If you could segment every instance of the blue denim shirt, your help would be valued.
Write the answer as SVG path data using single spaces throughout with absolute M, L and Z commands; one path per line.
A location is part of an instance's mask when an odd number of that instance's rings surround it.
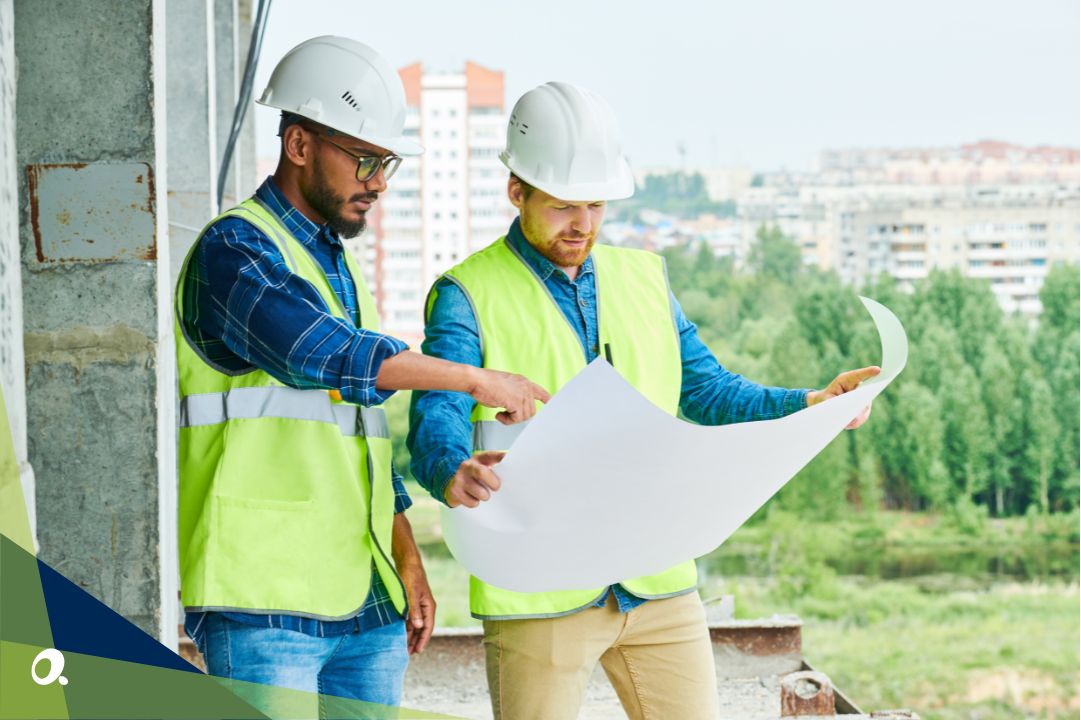
M 682 370 L 680 408 L 686 418 L 700 424 L 715 425 L 778 418 L 805 408 L 807 390 L 761 386 L 725 369 L 698 336 L 696 326 L 688 320 L 673 296 L 671 304 L 680 339 Z M 412 456 L 411 467 L 418 482 L 443 503 L 445 489 L 460 464 L 472 454 L 471 397 L 463 393 L 433 391 L 413 393 L 408 443 Z M 590 363 L 599 354 L 593 257 L 589 255 L 573 281 L 525 241 L 517 218 L 508 230 L 507 239 L 543 281 L 579 337 Z M 436 297 L 426 326 L 423 353 L 480 367 L 482 359 L 477 322 L 468 299 L 458 286 L 443 278 L 435 284 Z M 616 584 L 613 588 L 622 612 L 644 602 Z M 596 604 L 604 604 L 607 593 Z
M 345 249 L 339 237 L 326 226 L 316 224 L 297 211 L 269 176 L 255 193 L 316 259 L 348 314 L 349 321 L 334 316 L 315 287 L 290 271 L 275 243 L 245 220 L 225 217 L 208 228 L 195 251 L 184 279 L 184 306 L 181 320 L 188 336 L 211 363 L 230 371 L 256 366 L 292 388 L 338 388 L 345 400 L 367 406 L 382 403 L 394 393 L 377 389 L 374 384 L 383 360 L 407 348 L 406 344 L 390 336 L 360 328 L 356 286 L 345 262 Z M 287 614 L 266 615 L 237 612 L 221 613 L 227 618 L 248 624 L 289 629 L 320 637 L 363 630 L 402 620 L 377 572 L 372 568 L 370 593 L 358 615 L 343 621 L 324 622 Z M 207 612 L 186 613 L 185 630 L 200 645 Z M 412 505 L 399 474 L 392 469 L 396 513 Z

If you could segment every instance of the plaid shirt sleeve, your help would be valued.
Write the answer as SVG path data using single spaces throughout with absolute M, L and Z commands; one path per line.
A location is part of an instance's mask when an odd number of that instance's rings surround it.
M 374 387 L 382 361 L 408 348 L 406 344 L 392 337 L 360 328 L 332 314 L 316 288 L 290 270 L 274 243 L 248 223 L 236 218 L 225 218 L 209 229 L 201 240 L 185 278 L 183 321 L 192 340 L 209 361 L 231 371 L 254 364 L 291 388 L 337 388 L 346 401 L 366 406 L 381 404 L 394 393 Z
M 414 503 L 408 494 L 404 485 L 404 478 L 392 464 L 391 472 L 392 474 L 392 483 L 395 495 L 394 499 L 395 505 L 395 514 L 401 513 L 408 509 Z

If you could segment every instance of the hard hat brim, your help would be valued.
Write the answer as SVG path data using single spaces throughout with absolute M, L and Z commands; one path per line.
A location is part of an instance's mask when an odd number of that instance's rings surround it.
M 503 152 L 500 156 L 501 162 L 515 175 L 525 182 L 557 199 L 574 202 L 614 201 L 630 198 L 634 193 L 635 187 L 633 175 L 629 165 L 624 161 L 618 178 L 601 182 L 568 184 L 539 179 L 528 171 L 516 168 L 512 158 L 505 157 Z
M 395 138 L 384 138 L 362 134 L 359 139 L 382 148 L 402 157 L 413 157 L 422 155 L 424 151 L 423 147 L 415 141 L 407 137 L 403 136 Z
M 358 135 L 351 131 L 328 122 L 312 118 L 306 118 L 350 137 L 358 139 L 403 157 L 413 157 L 422 155 L 424 151 L 423 147 L 417 142 L 405 136 L 393 137 L 378 136 L 362 133 Z M 261 98 L 255 101 L 260 105 L 296 114 L 302 117 L 308 117 L 302 112 L 298 112 L 296 108 L 287 107 L 271 102 L 266 102 Z

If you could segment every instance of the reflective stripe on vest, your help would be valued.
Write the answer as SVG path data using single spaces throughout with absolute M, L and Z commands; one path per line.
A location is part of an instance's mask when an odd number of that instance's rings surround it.
M 528 420 L 510 425 L 506 425 L 498 421 L 485 420 L 473 422 L 473 452 L 480 452 L 492 450 L 508 450 L 513 443 L 531 421 Z
M 183 277 L 200 240 L 196 240 L 179 276 L 174 323 L 180 396 L 178 522 L 182 604 L 190 610 L 236 610 L 252 613 L 286 613 L 333 621 L 355 616 L 368 596 L 374 568 L 399 612 L 406 609 L 406 593 L 390 559 L 395 505 L 391 474 L 392 449 L 384 410 L 333 400 L 326 390 L 290 388 L 257 367 L 233 371 L 212 364 L 186 334 L 180 318 L 183 307 Z M 281 252 L 289 271 L 313 285 L 333 316 L 372 331 L 379 331 L 377 309 L 358 266 L 347 251 L 343 258 L 356 284 L 359 318 L 349 317 L 314 256 L 263 203 L 251 198 L 218 218 L 236 217 L 260 230 Z
M 375 438 L 390 438 L 385 411 L 381 408 L 367 408 L 349 404 L 333 404 L 325 391 L 272 387 L 236 388 L 224 393 L 212 393 L 187 396 L 181 400 L 179 427 L 193 427 L 223 423 L 231 419 L 250 419 L 268 417 L 295 419 L 337 424 L 342 435 Z
M 554 393 L 586 365 L 587 356 L 576 332 L 531 266 L 502 238 L 449 271 L 446 276 L 460 288 L 472 306 L 483 342 L 483 367 L 523 374 Z M 662 259 L 653 254 L 598 245 L 593 248 L 599 344 L 611 346 L 616 370 L 653 403 L 674 416 L 678 407 L 682 372 L 679 346 Z M 555 617 L 576 612 L 604 595 L 605 588 L 537 593 L 518 593 L 491 586 L 474 577 L 470 579 L 470 605 L 473 616 L 482 619 Z M 696 585 L 695 563 L 690 560 L 659 574 L 626 580 L 620 584 L 639 597 L 658 598 L 693 592 Z M 525 424 L 506 426 L 496 420 L 496 410 L 475 404 L 472 414 L 474 450 L 507 450 L 524 428 Z

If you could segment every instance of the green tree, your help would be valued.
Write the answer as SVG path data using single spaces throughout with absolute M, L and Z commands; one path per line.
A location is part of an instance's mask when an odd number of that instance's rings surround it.
M 843 432 L 831 442 L 802 469 L 785 487 L 780 494 L 781 505 L 786 509 L 819 519 L 830 520 L 840 517 L 847 508 L 847 489 L 852 473 L 849 462 L 848 439 Z
M 800 250 L 796 243 L 782 233 L 779 227 L 761 225 L 756 232 L 756 243 L 752 246 L 748 260 L 751 268 L 762 276 L 774 279 L 791 286 L 801 271 L 802 261 Z
M 733 201 L 714 202 L 710 197 L 705 179 L 700 173 L 673 172 L 666 174 L 649 174 L 636 189 L 635 195 L 630 199 L 615 206 L 615 216 L 619 218 L 635 218 L 644 210 L 652 210 L 682 218 L 693 218 L 703 214 L 711 214 L 720 217 L 735 217 L 737 208 Z
M 1077 330 L 1081 321 L 1081 285 L 1078 265 L 1057 264 L 1050 269 L 1041 288 L 1040 297 L 1043 309 L 1040 321 L 1041 329 L 1046 329 L 1061 337 L 1069 334 Z
M 1030 492 L 1040 511 L 1045 514 L 1050 510 L 1051 485 L 1055 466 L 1055 457 L 1059 442 L 1059 430 L 1052 407 L 1053 399 L 1049 385 L 1043 378 L 1036 378 L 1031 385 L 1030 402 L 1027 411 L 1028 438 L 1025 459 L 1031 470 L 1029 474 L 1032 486 Z
M 892 482 L 897 489 L 900 497 L 910 499 L 912 509 L 945 509 L 951 495 L 951 485 L 949 475 L 942 461 L 943 431 L 941 404 L 937 396 L 924 386 L 910 381 L 901 386 L 895 394 L 891 446 L 882 459 L 888 462 Z
M 1000 517 L 1006 514 L 1006 494 L 1012 485 L 1016 465 L 1023 451 L 1021 434 L 1018 430 L 1018 419 L 1021 415 L 1022 404 L 1014 372 L 1007 357 L 997 342 L 992 338 L 986 338 L 980 372 L 985 406 L 987 410 L 990 440 L 994 450 L 988 458 L 989 501 L 995 514 Z
M 944 420 L 944 450 L 943 461 L 951 477 L 955 501 L 969 502 L 988 487 L 990 480 L 990 460 L 994 450 L 991 440 L 991 430 L 977 375 L 970 366 L 964 365 L 950 383 L 950 391 L 941 395 Z

